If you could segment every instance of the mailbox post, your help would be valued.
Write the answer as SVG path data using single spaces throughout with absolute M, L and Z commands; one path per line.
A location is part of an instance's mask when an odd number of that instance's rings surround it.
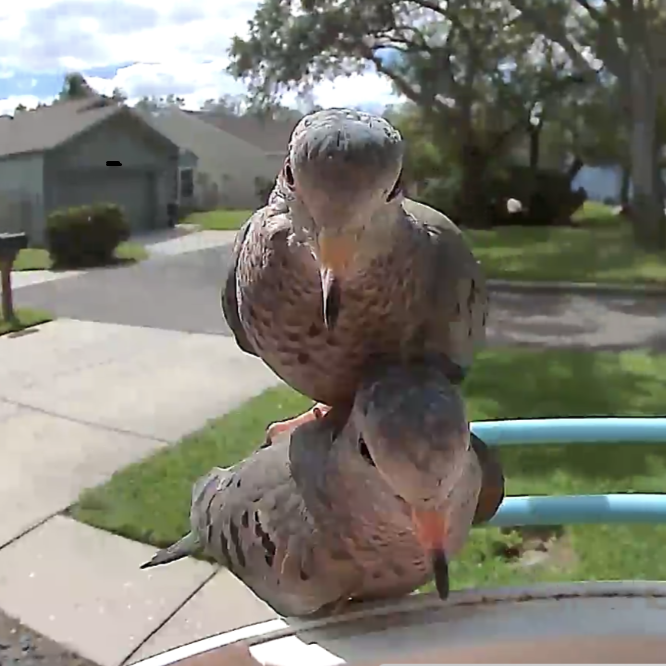
M 19 251 L 27 247 L 28 243 L 28 236 L 24 233 L 0 233 L 0 271 L 2 298 L 2 311 L 4 319 L 9 322 L 15 322 L 16 318 L 13 305 L 13 299 L 11 281 L 11 270 Z

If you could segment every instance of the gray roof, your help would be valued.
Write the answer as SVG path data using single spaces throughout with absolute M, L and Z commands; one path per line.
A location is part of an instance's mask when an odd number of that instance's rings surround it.
M 130 111 L 126 106 L 104 98 L 92 98 L 88 99 L 62 102 L 28 111 L 17 112 L 13 118 L 0 118 L 0 158 L 26 153 L 47 151 L 58 146 L 86 130 L 118 113 L 122 110 Z
M 291 133 L 301 116 L 286 121 L 260 118 L 249 116 L 237 116 L 221 112 L 193 112 L 189 113 L 204 121 L 257 147 L 266 152 L 286 153 Z

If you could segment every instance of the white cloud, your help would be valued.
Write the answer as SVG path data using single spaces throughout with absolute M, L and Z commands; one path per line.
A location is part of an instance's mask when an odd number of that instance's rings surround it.
M 90 84 L 103 93 L 120 86 L 133 100 L 145 95 L 164 95 L 171 93 L 185 97 L 188 107 L 197 106 L 207 99 L 243 92 L 242 84 L 226 74 L 227 57 L 226 52 L 233 34 L 246 34 L 247 23 L 256 8 L 257 0 L 202 0 L 195 4 L 188 0 L 25 0 L 21 3 L 2 3 L 0 10 L 0 76 L 20 75 L 31 79 L 42 73 L 113 66 L 122 63 L 134 63 L 119 69 L 111 78 L 91 77 Z M 315 89 L 315 100 L 323 106 L 342 105 L 383 105 L 395 100 L 388 83 L 375 75 L 367 74 L 324 83 Z
M 0 115 L 13 114 L 17 106 L 22 105 L 29 109 L 34 108 L 41 102 L 48 103 L 52 101 L 53 97 L 49 98 L 39 98 L 33 95 L 15 95 L 0 100 Z
M 322 107 L 345 106 L 353 107 L 359 105 L 367 107 L 372 106 L 383 107 L 396 101 L 396 96 L 388 79 L 379 76 L 373 73 L 360 74 L 347 77 L 340 77 L 333 81 L 325 81 L 318 85 L 314 94 L 316 102 Z
M 169 59 L 161 62 L 139 63 L 120 68 L 113 78 L 88 77 L 88 81 L 91 86 L 104 94 L 109 94 L 115 87 L 120 88 L 128 95 L 130 103 L 144 96 L 162 96 L 171 93 L 185 98 L 187 107 L 197 108 L 208 99 L 216 99 L 223 94 L 243 94 L 243 85 L 225 72 L 227 60 L 219 58 L 203 61 L 190 57 L 174 58 L 172 54 Z

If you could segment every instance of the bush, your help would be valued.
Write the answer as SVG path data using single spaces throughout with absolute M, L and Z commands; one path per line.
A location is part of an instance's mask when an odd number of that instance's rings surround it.
M 492 180 L 488 189 L 487 196 L 491 211 L 490 226 L 516 225 L 529 226 L 572 226 L 571 216 L 584 204 L 587 196 L 583 188 L 572 191 L 569 176 L 565 173 L 554 170 L 544 169 L 533 170 L 526 166 L 510 166 Z M 521 209 L 517 212 L 510 212 L 507 207 L 508 199 L 515 199 L 521 203 Z
M 56 210 L 47 217 L 46 232 L 47 246 L 54 264 L 59 267 L 85 267 L 111 264 L 113 262 L 115 250 L 121 242 L 128 240 L 130 233 L 130 227 L 120 206 L 110 203 L 102 203 Z

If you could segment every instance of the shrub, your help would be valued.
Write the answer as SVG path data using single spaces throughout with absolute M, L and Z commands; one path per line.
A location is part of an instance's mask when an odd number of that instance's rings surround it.
M 121 207 L 112 203 L 102 203 L 56 210 L 47 217 L 46 232 L 47 247 L 51 255 L 54 265 L 61 267 L 80 267 L 112 264 L 115 251 L 119 244 L 130 237 L 130 228 Z
M 491 182 L 488 192 L 488 197 L 492 207 L 491 226 L 513 225 L 546 226 L 571 225 L 571 217 L 583 204 L 588 196 L 583 188 L 572 190 L 568 174 L 554 170 L 546 169 L 533 170 L 525 166 L 512 166 L 507 168 Z M 522 209 L 514 214 L 509 211 L 506 204 L 509 199 L 515 199 L 522 203 Z

